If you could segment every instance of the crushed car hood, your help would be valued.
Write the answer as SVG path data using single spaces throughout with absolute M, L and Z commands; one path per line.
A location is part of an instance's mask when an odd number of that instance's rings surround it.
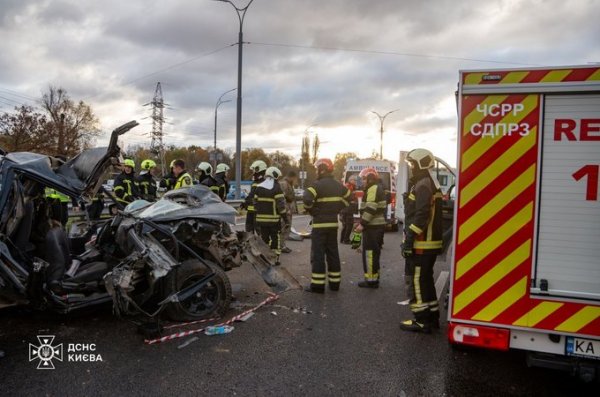
M 230 205 L 222 202 L 220 198 L 204 185 L 195 185 L 190 187 L 169 191 L 158 201 L 152 204 L 137 210 L 134 209 L 133 202 L 126 210 L 130 210 L 137 217 L 158 222 L 171 221 L 189 218 L 193 218 L 210 219 L 231 224 L 235 224 L 235 218 L 237 211 Z

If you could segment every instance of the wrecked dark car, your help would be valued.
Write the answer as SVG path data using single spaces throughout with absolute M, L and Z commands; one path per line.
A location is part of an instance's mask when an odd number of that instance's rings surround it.
M 249 262 L 276 292 L 298 287 L 297 281 L 283 269 L 273 267 L 274 259 L 268 247 L 253 235 L 232 231 L 236 211 L 203 186 L 196 186 L 169 192 L 154 204 L 139 199 L 121 210 L 112 218 L 96 221 L 72 222 L 69 235 L 53 214 L 44 193 L 47 188 L 56 190 L 78 202 L 89 202 L 100 188 L 106 172 L 120 161 L 121 151 L 117 144 L 117 138 L 138 124 L 134 120 L 114 130 L 108 147 L 90 149 L 65 162 L 53 157 L 34 153 L 11 153 L 0 155 L 0 307 L 20 305 L 66 313 L 112 302 L 114 312 L 119 315 L 143 315 L 154 318 L 164 313 L 171 319 L 180 321 L 193 320 L 222 315 L 228 308 L 232 295 L 230 282 L 225 272 Z

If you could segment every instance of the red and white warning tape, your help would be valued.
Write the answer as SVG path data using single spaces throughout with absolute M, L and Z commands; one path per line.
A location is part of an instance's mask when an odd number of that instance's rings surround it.
M 202 323 L 210 322 L 214 321 L 219 320 L 219 317 L 214 317 L 214 318 L 192 321 L 173 324 L 166 326 L 163 327 L 163 329 L 169 329 L 192 325 Z
M 203 332 L 206 328 L 200 328 L 191 330 L 179 332 L 154 339 L 145 339 L 144 343 L 149 345 L 161 343 L 172 340 L 189 336 L 198 333 Z M 215 326 L 222 326 L 231 324 L 236 321 L 250 313 L 254 312 L 263 306 L 279 299 L 279 295 L 270 293 L 270 296 L 256 306 L 240 314 L 235 316 L 224 322 L 219 324 L 215 324 Z M 205 320 L 200 320 L 193 322 L 180 324 L 167 327 L 172 328 L 179 326 L 189 325 L 193 323 L 198 323 L 211 321 L 216 319 L 207 319 Z

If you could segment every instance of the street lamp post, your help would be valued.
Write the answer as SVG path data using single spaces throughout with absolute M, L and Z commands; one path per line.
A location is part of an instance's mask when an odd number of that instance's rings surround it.
M 237 14 L 239 22 L 238 47 L 238 73 L 237 96 L 237 106 L 236 129 L 236 199 L 240 199 L 242 170 L 241 165 L 242 156 L 241 155 L 241 130 L 242 108 L 242 63 L 243 51 L 242 53 L 243 45 L 243 24 L 246 12 L 251 4 L 254 0 L 250 0 L 246 6 L 242 8 L 238 7 L 230 0 L 214 0 L 231 4 Z
M 401 109 L 396 109 L 391 111 L 390 111 L 383 115 L 383 116 L 378 113 L 379 112 L 371 111 L 371 112 L 377 115 L 380 121 L 380 159 L 383 160 L 382 150 L 383 148 L 383 142 L 384 122 L 386 117 L 392 113 L 396 112 L 397 111 Z
M 214 122 L 214 157 L 215 167 L 217 161 L 216 157 L 217 143 L 217 115 L 218 109 L 220 105 L 227 102 L 231 102 L 231 100 L 222 100 L 222 99 L 226 94 L 235 90 L 237 89 L 235 88 L 232 89 L 227 91 L 222 94 L 219 98 L 217 102 L 215 107 Z

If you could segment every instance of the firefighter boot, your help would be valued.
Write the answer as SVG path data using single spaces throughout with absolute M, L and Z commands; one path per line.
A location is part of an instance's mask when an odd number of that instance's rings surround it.
M 311 285 L 304 288 L 305 293 L 306 292 L 322 294 L 324 294 L 324 286 L 319 286 Z
M 416 320 L 405 320 L 400 323 L 400 329 L 404 331 L 417 332 L 428 334 L 432 333 L 431 332 L 431 328 L 430 324 L 417 322 Z
M 375 289 L 379 288 L 379 281 L 368 281 L 364 280 L 366 281 L 361 281 L 358 283 L 358 287 L 365 288 L 370 288 Z

